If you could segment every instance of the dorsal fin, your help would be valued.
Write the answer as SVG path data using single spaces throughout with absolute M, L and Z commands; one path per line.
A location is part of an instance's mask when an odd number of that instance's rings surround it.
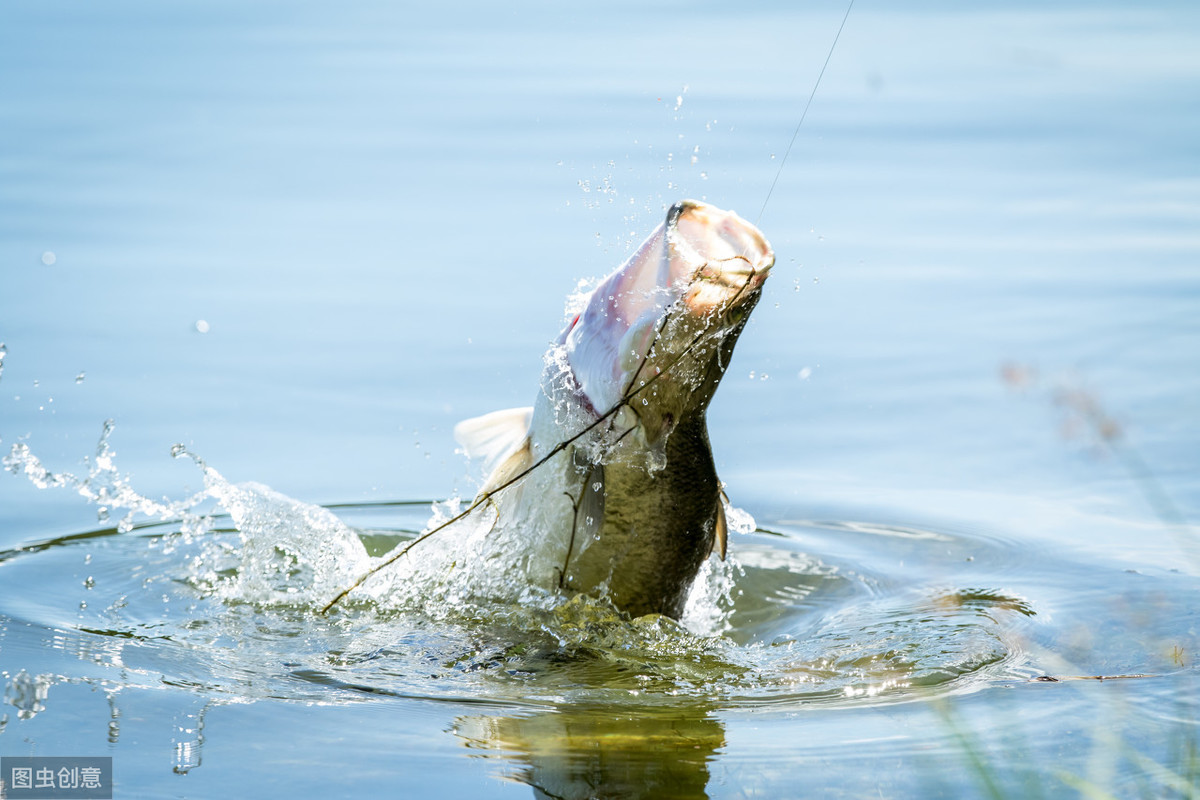
M 460 422 L 454 427 L 454 437 L 469 458 L 483 458 L 488 467 L 492 468 L 524 446 L 528 438 L 533 410 L 530 406 L 497 411 Z

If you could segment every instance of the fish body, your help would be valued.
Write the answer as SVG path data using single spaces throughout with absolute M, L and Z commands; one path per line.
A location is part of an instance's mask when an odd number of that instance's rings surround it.
M 494 506 L 499 534 L 513 542 L 513 567 L 535 586 L 608 597 L 616 607 L 635 616 L 656 612 L 679 618 L 698 570 L 714 548 L 724 557 L 726 531 L 721 490 L 707 433 L 706 411 L 775 258 L 771 247 L 756 228 L 733 213 L 687 199 L 670 207 L 665 220 L 624 264 L 600 283 L 546 353 L 540 391 L 533 407 L 501 411 L 461 423 L 454 432 L 468 454 L 484 456 L 497 464 L 479 493 Z

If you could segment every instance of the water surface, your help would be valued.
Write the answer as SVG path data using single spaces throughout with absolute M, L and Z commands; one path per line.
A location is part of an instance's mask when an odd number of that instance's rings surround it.
M 523 7 L 188 3 L 8 3 L 0 14 L 0 449 L 18 475 L 0 474 L 0 752 L 6 755 L 112 755 L 120 797 L 376 792 L 503 796 L 923 796 L 1062 794 L 1081 780 L 1133 797 L 1194 780 L 1200 559 L 1191 522 L 1200 510 L 1200 270 L 1200 125 L 1197 9 L 1186 3 L 855 6 L 769 203 L 762 205 L 846 7 L 842 5 Z M 760 530 L 732 537 L 730 563 L 713 567 L 685 624 L 621 620 L 600 604 L 412 605 L 364 597 L 326 619 L 314 599 L 341 574 L 320 545 L 361 538 L 375 555 L 423 527 L 433 500 L 470 494 L 478 474 L 455 453 L 450 428 L 463 417 L 532 402 L 543 353 L 579 280 L 604 275 L 659 221 L 664 204 L 690 195 L 757 219 L 780 259 L 709 414 L 717 467 L 734 505 L 752 514 Z M 1120 430 L 1105 441 L 1087 410 L 1098 407 Z M 222 482 L 170 451 L 177 443 L 204 459 Z M 1142 674 L 1122 680 L 1031 680 Z M 28 476 L 33 457 L 52 474 Z

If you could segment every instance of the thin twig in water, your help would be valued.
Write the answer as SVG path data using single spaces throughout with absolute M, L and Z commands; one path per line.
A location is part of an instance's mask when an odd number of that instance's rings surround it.
M 1161 677 L 1160 675 L 1152 674 L 1124 674 L 1120 675 L 1099 675 L 1091 676 L 1087 675 L 1079 676 L 1053 676 L 1045 675 L 1033 678 L 1028 682 L 1042 682 L 1053 683 L 1071 681 L 1106 681 L 1117 680 L 1140 679 Z
M 1105 449 L 1114 456 L 1129 474 L 1157 518 L 1172 529 L 1185 535 L 1184 544 L 1194 544 L 1188 520 L 1172 499 L 1151 467 L 1124 434 L 1122 426 L 1106 411 L 1094 394 L 1076 383 L 1066 383 L 1050 392 L 1052 403 L 1064 409 L 1076 419 L 1083 422 Z M 1039 386 L 1039 375 L 1035 369 L 1025 364 L 1009 363 L 1001 367 L 1001 379 L 1012 388 L 1023 391 Z

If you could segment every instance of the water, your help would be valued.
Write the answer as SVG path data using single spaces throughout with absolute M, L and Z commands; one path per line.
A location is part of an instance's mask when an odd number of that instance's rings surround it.
M 708 416 L 718 469 L 734 505 L 754 515 L 759 532 L 731 536 L 729 565 L 715 567 L 684 625 L 620 620 L 600 603 L 412 605 L 364 596 L 327 618 L 314 611 L 324 589 L 426 524 L 432 500 L 470 494 L 478 477 L 455 451 L 449 430 L 459 419 L 532 401 L 544 351 L 579 280 L 604 275 L 660 220 L 662 204 L 690 195 L 755 218 L 845 8 L 842 4 L 599 8 L 270 4 L 4 4 L 0 24 L 0 449 L 22 475 L 0 474 L 0 754 L 113 756 L 120 797 L 376 792 L 472 796 L 939 796 L 1065 794 L 1085 780 L 1121 796 L 1150 796 L 1195 778 L 1199 563 L 1196 544 L 1200 315 L 1197 9 L 1185 3 L 856 7 L 760 224 L 780 259 Z M 1106 441 L 1082 414 L 1081 391 L 1121 427 Z M 1151 675 L 1114 680 L 1032 681 L 1044 676 Z M 180 443 L 216 473 L 170 453 Z

